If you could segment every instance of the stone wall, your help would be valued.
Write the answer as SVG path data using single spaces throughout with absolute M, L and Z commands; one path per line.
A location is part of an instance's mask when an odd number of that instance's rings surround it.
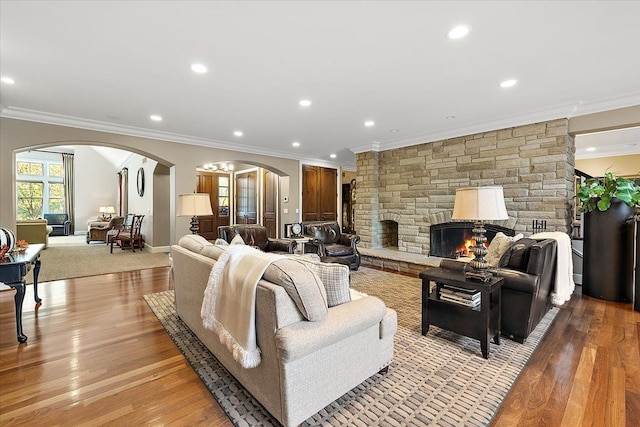
M 547 230 L 569 232 L 574 193 L 574 167 L 575 163 L 573 138 L 568 135 L 568 120 L 557 120 L 477 134 L 379 152 L 366 152 L 357 154 L 357 175 L 356 230 L 362 239 L 361 245 L 368 248 L 381 248 L 380 221 L 394 218 L 398 223 L 398 249 L 409 253 L 428 254 L 430 217 L 453 209 L 456 187 L 500 185 L 504 188 L 505 201 L 510 217 L 509 225 L 526 235 L 530 233 L 533 219 L 547 219 Z

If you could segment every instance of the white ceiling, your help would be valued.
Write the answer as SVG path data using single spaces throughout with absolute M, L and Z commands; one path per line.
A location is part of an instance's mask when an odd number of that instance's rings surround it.
M 257 2 L 151 1 L 125 2 L 95 1 L 0 1 L 0 74 L 15 79 L 15 85 L 0 84 L 1 116 L 132 134 L 237 150 L 354 166 L 354 151 L 380 150 L 544 120 L 576 116 L 640 103 L 640 56 L 638 52 L 640 1 L 549 1 L 443 2 L 427 1 Z M 462 23 L 473 28 L 466 38 L 455 41 L 446 38 L 449 28 Z M 189 69 L 193 62 L 205 63 L 210 72 L 200 76 Z M 498 84 L 509 77 L 519 80 L 515 87 L 503 90 Z M 299 99 L 311 99 L 311 107 L 299 107 Z M 150 114 L 161 114 L 163 122 L 150 121 Z M 364 120 L 375 120 L 374 127 L 363 127 Z M 291 142 L 300 140 L 301 148 L 292 148 Z M 245 136 L 235 137 L 233 131 L 242 130 Z

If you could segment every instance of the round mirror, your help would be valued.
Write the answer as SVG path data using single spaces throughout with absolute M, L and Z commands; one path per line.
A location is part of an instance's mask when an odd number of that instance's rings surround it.
M 140 197 L 144 196 L 145 179 L 144 174 L 144 170 L 141 166 L 138 170 L 137 175 L 137 190 Z

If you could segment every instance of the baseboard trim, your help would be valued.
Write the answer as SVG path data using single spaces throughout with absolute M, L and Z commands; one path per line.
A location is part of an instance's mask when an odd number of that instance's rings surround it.
M 158 253 L 162 252 L 165 253 L 169 253 L 170 251 L 170 246 L 160 246 L 154 247 L 149 245 L 145 243 L 145 250 L 147 250 L 152 253 Z

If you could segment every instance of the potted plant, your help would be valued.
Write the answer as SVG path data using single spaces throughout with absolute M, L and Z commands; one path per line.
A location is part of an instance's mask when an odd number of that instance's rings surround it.
M 634 212 L 640 205 L 640 187 L 631 179 L 616 177 L 612 172 L 606 172 L 604 178 L 590 178 L 577 187 L 576 197 L 583 203 L 579 211 L 584 212 L 584 269 L 582 294 L 611 301 L 631 301 L 633 297 L 634 235 Z
M 640 186 L 636 185 L 634 181 L 630 179 L 617 177 L 612 172 L 606 172 L 602 180 L 598 178 L 589 178 L 582 184 L 578 184 L 576 197 L 582 202 L 581 212 L 590 212 L 596 209 L 603 211 L 608 210 L 611 206 L 612 199 L 617 198 L 631 207 L 640 207 Z

